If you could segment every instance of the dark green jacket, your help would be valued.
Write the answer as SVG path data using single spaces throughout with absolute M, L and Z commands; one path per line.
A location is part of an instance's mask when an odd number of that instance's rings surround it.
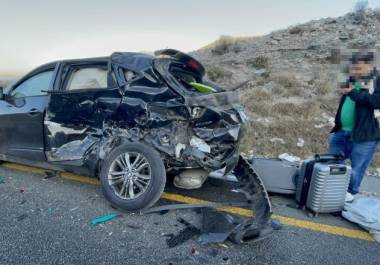
M 341 110 L 346 97 L 349 96 L 355 103 L 355 122 L 354 127 L 352 133 L 353 141 L 357 142 L 372 141 L 380 139 L 380 134 L 379 123 L 374 114 L 374 109 L 380 109 L 380 77 L 377 77 L 374 81 L 374 90 L 373 95 L 369 93 L 368 89 L 364 89 L 358 90 L 353 89 L 350 93 L 341 97 L 340 103 L 335 118 L 335 125 L 331 132 L 335 132 L 341 130 L 342 126 L 340 118 Z

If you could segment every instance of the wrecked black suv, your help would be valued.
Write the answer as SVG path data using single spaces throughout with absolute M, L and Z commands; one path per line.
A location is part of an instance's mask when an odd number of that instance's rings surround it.
M 188 55 L 175 50 L 168 49 L 156 52 L 155 56 L 138 53 L 114 53 L 109 57 L 59 61 L 41 66 L 10 87 L 0 93 L 0 159 L 58 170 L 62 170 L 99 177 L 106 197 L 114 205 L 126 210 L 146 209 L 157 201 L 165 186 L 167 170 L 174 169 L 178 171 L 197 168 L 203 169 L 209 172 L 218 170 L 225 174 L 233 170 L 239 161 L 239 141 L 242 135 L 242 127 L 246 118 L 236 91 L 227 91 L 203 80 L 205 69 L 198 61 Z

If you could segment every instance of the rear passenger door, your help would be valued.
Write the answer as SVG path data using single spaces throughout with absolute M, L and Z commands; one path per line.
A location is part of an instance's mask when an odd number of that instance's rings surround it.
M 108 70 L 108 62 L 103 61 L 95 62 L 80 62 L 65 63 L 59 71 L 60 77 L 58 84 L 57 91 L 52 91 L 49 95 L 49 103 L 44 123 L 45 125 L 45 139 L 47 144 L 46 153 L 47 159 L 52 162 L 77 161 L 83 161 L 84 157 L 100 138 L 102 131 L 104 120 L 111 117 L 120 104 L 121 98 L 121 93 L 114 81 Z

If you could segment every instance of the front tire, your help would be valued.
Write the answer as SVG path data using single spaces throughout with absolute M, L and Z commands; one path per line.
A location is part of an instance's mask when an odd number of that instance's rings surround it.
M 100 172 L 100 179 L 104 195 L 111 203 L 114 206 L 124 210 L 131 211 L 148 208 L 154 204 L 159 198 L 164 189 L 166 180 L 166 171 L 162 160 L 158 152 L 145 144 L 139 143 L 125 143 L 113 150 L 105 160 Z

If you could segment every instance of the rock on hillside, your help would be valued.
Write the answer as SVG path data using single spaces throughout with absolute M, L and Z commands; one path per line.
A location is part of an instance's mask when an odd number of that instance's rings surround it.
M 243 100 L 251 120 L 243 147 L 247 151 L 253 149 L 254 154 L 274 156 L 286 152 L 301 156 L 311 155 L 318 152 L 325 152 L 328 133 L 333 121 L 333 116 L 337 105 L 338 95 L 335 88 L 342 67 L 337 64 L 340 57 L 338 49 L 343 49 L 364 47 L 380 49 L 380 10 L 368 10 L 364 12 L 349 13 L 343 17 L 321 19 L 279 30 L 264 36 L 254 38 L 238 39 L 224 37 L 215 43 L 192 53 L 197 58 L 204 63 L 207 69 L 207 75 L 210 80 L 227 85 L 234 84 L 247 80 L 251 80 L 247 86 L 242 89 Z

